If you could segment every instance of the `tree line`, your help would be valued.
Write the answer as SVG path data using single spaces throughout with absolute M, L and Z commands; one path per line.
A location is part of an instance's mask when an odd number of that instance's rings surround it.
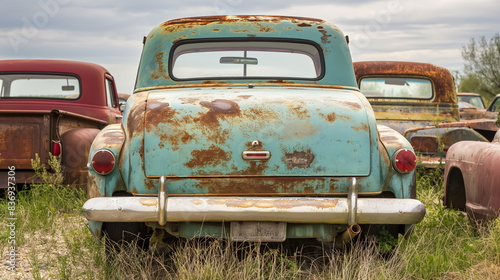
M 487 101 L 491 100 L 495 95 L 500 93 L 500 34 L 496 33 L 489 41 L 485 36 L 480 37 L 479 39 L 471 38 L 469 42 L 462 47 L 462 56 L 465 62 L 463 74 L 458 74 L 458 92 L 472 92 L 481 94 Z

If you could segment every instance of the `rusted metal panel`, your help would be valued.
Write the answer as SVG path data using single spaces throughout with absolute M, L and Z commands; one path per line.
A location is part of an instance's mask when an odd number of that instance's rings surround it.
M 31 169 L 31 159 L 35 158 L 35 154 L 38 154 L 42 162 L 48 161 L 48 153 L 50 150 L 50 114 L 6 114 L 0 113 L 0 138 L 1 170 L 8 170 L 7 166 L 14 166 L 18 169 Z
M 293 88 L 255 89 L 242 89 L 232 93 L 224 89 L 202 91 L 150 92 L 145 117 L 144 155 L 146 176 L 182 177 L 270 175 L 281 176 L 368 176 L 371 162 L 366 160 L 371 154 L 369 126 L 366 121 L 367 117 L 358 98 L 346 92 L 328 92 L 310 89 L 305 97 L 302 91 Z M 251 161 L 243 159 L 242 154 L 246 150 L 270 151 L 270 158 Z M 353 165 L 346 166 L 343 161 L 347 156 Z M 262 145 L 255 147 L 251 146 L 252 141 L 258 141 Z M 252 94 L 251 98 L 242 98 L 238 96 Z M 329 131 L 336 131 L 332 136 Z

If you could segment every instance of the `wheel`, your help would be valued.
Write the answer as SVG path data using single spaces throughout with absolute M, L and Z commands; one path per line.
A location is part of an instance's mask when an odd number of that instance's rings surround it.
M 446 189 L 446 197 L 445 206 L 449 208 L 458 210 L 465 211 L 466 197 L 464 180 L 461 171 L 455 168 L 449 173 Z

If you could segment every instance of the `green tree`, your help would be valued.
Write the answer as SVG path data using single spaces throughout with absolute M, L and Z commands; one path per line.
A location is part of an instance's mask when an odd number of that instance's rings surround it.
M 470 42 L 462 47 L 462 56 L 465 61 L 464 74 L 460 80 L 459 91 L 476 92 L 481 94 L 488 100 L 492 98 L 497 94 L 500 93 L 500 34 L 496 33 L 489 41 L 483 36 L 478 40 L 471 38 Z

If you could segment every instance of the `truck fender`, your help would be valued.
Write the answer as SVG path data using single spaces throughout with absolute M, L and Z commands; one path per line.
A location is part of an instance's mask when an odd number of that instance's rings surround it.
M 62 165 L 64 169 L 65 183 L 70 184 L 75 184 L 76 187 L 85 188 L 86 184 L 87 184 L 88 174 L 87 162 L 90 148 L 94 139 L 101 130 L 94 128 L 77 128 L 68 131 L 61 135 L 61 140 L 62 150 L 61 154 L 62 158 Z

